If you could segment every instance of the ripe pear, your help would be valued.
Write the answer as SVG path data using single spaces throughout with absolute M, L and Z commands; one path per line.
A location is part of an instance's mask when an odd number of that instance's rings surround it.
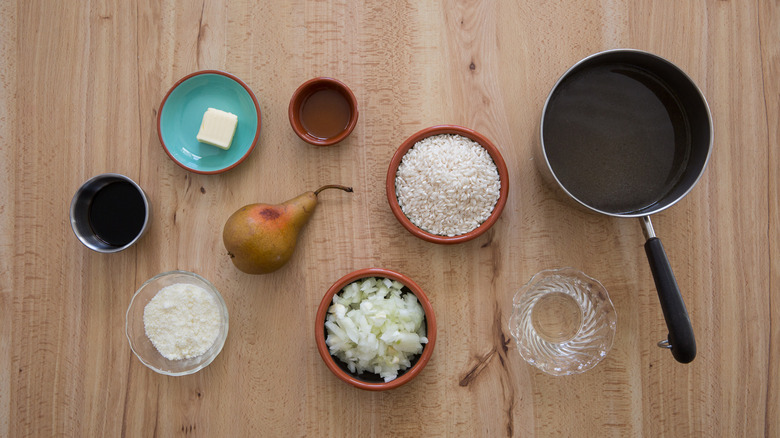
M 294 252 L 299 232 L 310 219 L 316 207 L 318 194 L 323 190 L 330 188 L 337 188 L 351 193 L 353 188 L 336 185 L 326 185 L 315 191 L 308 191 L 279 205 L 273 205 L 258 203 L 244 206 L 232 214 L 225 224 L 223 231 L 223 242 L 234 265 L 240 270 L 249 274 L 266 274 L 277 270 L 286 264 Z

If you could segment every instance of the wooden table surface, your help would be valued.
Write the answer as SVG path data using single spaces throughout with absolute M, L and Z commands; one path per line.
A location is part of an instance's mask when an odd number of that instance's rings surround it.
M 17 1 L 0 5 L 0 436 L 602 436 L 780 436 L 780 270 L 778 205 L 780 156 L 780 6 L 777 1 L 602 1 L 556 2 L 476 1 L 206 1 Z M 689 74 L 706 95 L 714 118 L 715 138 L 710 164 L 696 188 L 678 204 L 652 218 L 665 245 L 697 334 L 698 358 L 683 366 L 655 344 L 667 334 L 644 252 L 640 223 L 578 211 L 542 182 L 532 159 L 544 99 L 559 76 L 575 62 L 592 53 L 621 46 L 646 50 L 670 59 Z M 334 377 L 317 354 L 313 334 L 314 312 L 327 288 L 344 274 L 366 266 L 400 270 L 417 281 L 431 298 L 440 329 L 433 359 L 416 379 L 396 390 L 380 393 L 357 390 Z M 442 123 L 461 124 L 486 134 L 502 152 L 510 172 L 510 196 L 502 217 L 486 235 L 465 244 L 444 247 L 419 240 L 404 230 L 387 207 L 384 184 L 389 159 L 402 141 L 419 129 Z M 506 327 L 514 293 L 539 270 L 572 265 L 603 282 L 619 314 L 614 348 L 597 367 L 579 376 L 551 377 L 522 361 Z M 222 354 L 203 371 L 183 378 L 152 373 L 131 353 L 124 331 L 125 311 L 135 290 L 149 277 L 173 269 L 191 270 L 211 280 L 223 294 L 230 312 L 230 332 Z M 201 69 L 221 69 L 241 77 L 257 94 L 263 117 L 259 145 L 246 161 L 223 175 L 198 175 L 184 170 L 166 156 L 157 137 L 156 114 L 166 91 L 182 76 Z M 222 244 L 222 225 L 235 208 L 254 202 L 277 203 L 324 184 L 351 184 L 355 194 L 326 191 L 288 266 L 267 276 L 249 276 L 234 269 Z M 110 256 L 89 251 L 73 236 L 67 215 L 72 196 L 82 182 L 102 172 L 121 172 L 138 182 L 149 194 L 153 213 L 150 230 L 133 248 Z M 314 76 L 333 76 L 347 83 L 357 95 L 361 118 L 352 135 L 338 146 L 320 149 L 302 142 L 290 128 L 286 108 L 297 85 Z

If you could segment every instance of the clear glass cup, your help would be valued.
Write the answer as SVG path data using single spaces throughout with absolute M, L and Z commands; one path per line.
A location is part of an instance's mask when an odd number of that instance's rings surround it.
M 591 369 L 603 359 L 612 347 L 617 321 L 617 316 L 606 289 L 600 282 L 573 268 L 564 268 L 540 271 L 514 295 L 513 310 L 509 323 L 510 332 L 516 341 L 519 353 L 528 362 L 548 374 L 559 376 L 581 373 Z
M 143 364 L 158 373 L 173 376 L 180 376 L 195 373 L 210 364 L 220 353 L 224 345 L 228 332 L 228 321 L 229 317 L 226 305 L 221 295 L 209 281 L 198 275 L 187 271 L 171 271 L 159 274 L 146 281 L 137 291 L 131 301 L 126 314 L 126 334 L 132 351 Z M 162 288 L 177 283 L 193 284 L 200 287 L 208 292 L 215 298 L 220 310 L 221 324 L 219 333 L 214 343 L 204 354 L 193 358 L 178 360 L 170 360 L 160 354 L 147 336 L 144 328 L 143 315 L 145 306 Z

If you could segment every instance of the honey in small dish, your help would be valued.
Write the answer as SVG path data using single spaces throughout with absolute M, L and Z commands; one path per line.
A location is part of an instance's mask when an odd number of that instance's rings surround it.
M 350 121 L 351 115 L 351 111 L 349 103 L 346 98 L 340 91 L 329 88 L 323 88 L 314 92 L 304 100 L 300 107 L 299 116 L 301 123 L 306 131 L 312 136 L 319 139 L 326 140 L 335 137 L 344 131 L 347 127 Z

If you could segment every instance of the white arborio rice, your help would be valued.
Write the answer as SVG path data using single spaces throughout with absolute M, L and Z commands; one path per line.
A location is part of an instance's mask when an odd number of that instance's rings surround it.
M 491 214 L 499 198 L 501 184 L 497 168 L 487 150 L 476 142 L 463 136 L 451 134 L 442 134 L 429 137 L 419 141 L 404 155 L 398 168 L 395 181 L 397 199 L 402 211 L 413 224 L 423 230 L 433 234 L 451 237 L 467 233 L 479 227 Z

